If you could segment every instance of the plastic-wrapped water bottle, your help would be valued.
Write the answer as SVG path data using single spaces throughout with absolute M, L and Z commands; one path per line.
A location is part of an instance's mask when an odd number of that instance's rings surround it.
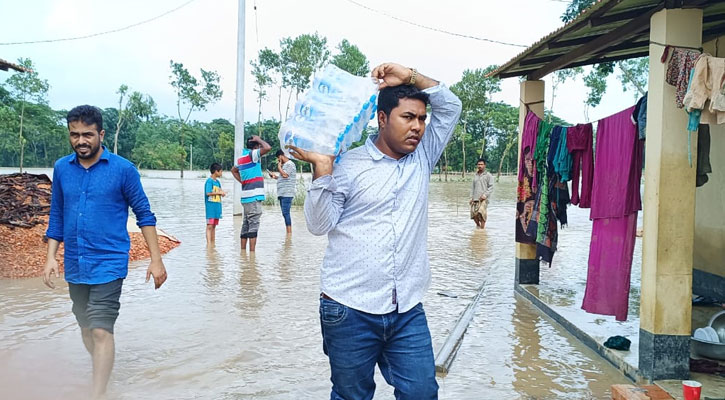
M 331 64 L 314 74 L 311 87 L 295 104 L 294 114 L 281 125 L 279 133 L 280 146 L 289 157 L 289 153 L 285 146 L 290 144 L 305 150 L 330 155 L 339 155 L 346 151 L 351 144 L 359 140 L 369 120 L 374 117 L 377 106 L 377 86 L 369 77 L 358 77 L 348 73 Z

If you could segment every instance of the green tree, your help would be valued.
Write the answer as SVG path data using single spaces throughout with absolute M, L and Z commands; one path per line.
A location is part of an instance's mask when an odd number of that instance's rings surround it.
M 252 75 L 254 76 L 256 85 L 254 90 L 257 94 L 258 104 L 258 127 L 261 131 L 262 100 L 267 96 L 266 88 L 275 84 L 275 80 L 271 73 L 279 66 L 279 55 L 267 48 L 266 48 L 259 51 L 258 59 L 250 62 L 252 69 Z
M 589 7 L 594 4 L 597 0 L 572 0 L 565 11 L 561 18 L 563 22 L 567 23 L 571 21 L 577 17 L 581 12 Z
M 603 63 L 594 65 L 584 77 L 584 83 L 589 89 L 585 103 L 587 107 L 595 107 L 600 104 L 601 100 L 607 89 L 607 77 L 613 73 L 616 67 L 620 72 L 619 79 L 624 90 L 633 89 L 636 96 L 645 96 L 649 72 L 649 61 L 648 57 L 638 58 L 620 61 Z M 584 10 L 595 4 L 597 0 L 572 0 L 564 13 L 561 17 L 562 21 L 569 22 L 573 20 Z M 575 69 L 572 77 L 583 73 L 583 69 Z
M 118 154 L 118 140 L 120 131 L 123 126 L 129 119 L 134 118 L 143 117 L 147 118 L 156 113 L 156 105 L 153 99 L 149 96 L 144 97 L 140 92 L 134 91 L 129 97 L 124 105 L 123 101 L 128 91 L 128 85 L 122 84 L 116 93 L 119 94 L 119 101 L 118 114 L 116 124 L 116 130 L 114 136 L 113 150 L 114 154 Z
M 33 101 L 43 104 L 47 102 L 46 97 L 49 86 L 47 80 L 40 79 L 38 73 L 34 68 L 32 61 L 28 58 L 20 58 L 17 63 L 28 70 L 25 72 L 18 72 L 9 78 L 6 82 L 10 88 L 10 92 L 14 97 L 16 101 L 20 103 L 19 118 L 19 135 L 18 133 L 20 154 L 19 165 L 19 169 L 22 174 L 23 168 L 25 146 L 26 140 L 23 135 L 23 126 L 25 114 L 25 109 L 28 101 Z
M 347 39 L 343 39 L 337 47 L 339 53 L 333 56 L 331 63 L 344 70 L 356 76 L 365 76 L 370 72 L 369 63 L 366 56 L 362 53 L 356 45 L 352 45 Z
M 289 90 L 285 119 L 286 121 L 289 110 L 292 93 L 294 92 L 296 97 L 309 87 L 310 79 L 313 72 L 325 65 L 331 53 L 327 48 L 327 39 L 315 33 L 313 34 L 303 34 L 293 39 L 289 37 L 282 39 L 280 43 L 281 49 L 278 69 L 282 77 L 282 86 Z
M 184 137 L 186 127 L 192 112 L 206 110 L 207 105 L 215 102 L 221 99 L 223 92 L 219 84 L 220 76 L 214 71 L 207 71 L 201 68 L 201 83 L 195 77 L 189 73 L 187 69 L 180 63 L 176 63 L 171 59 L 170 64 L 172 72 L 170 83 L 175 90 L 177 95 L 177 110 L 179 122 L 179 129 L 180 161 L 179 165 L 180 171 L 180 177 L 183 178 L 186 155 L 184 148 Z M 182 112 L 182 105 L 187 108 L 185 117 Z
M 460 81 L 451 86 L 451 90 L 458 96 L 462 103 L 462 109 L 459 124 L 461 128 L 457 132 L 462 147 L 461 154 L 462 158 L 461 163 L 461 168 L 462 176 L 465 177 L 466 167 L 466 151 L 465 147 L 466 141 L 470 134 L 469 127 L 472 123 L 474 119 L 480 119 L 480 116 L 485 113 L 492 94 L 500 91 L 500 79 L 486 76 L 497 68 L 494 64 L 483 69 L 465 70 Z M 480 157 L 485 157 L 486 133 L 485 128 L 479 132 L 478 139 L 481 144 L 481 150 Z
M 165 117 L 156 116 L 146 121 L 141 122 L 136 133 L 136 142 L 132 151 L 132 160 L 137 166 L 137 168 L 164 169 L 172 169 L 183 168 L 185 160 L 185 153 L 184 149 L 178 142 L 177 130 L 174 126 L 177 122 Z

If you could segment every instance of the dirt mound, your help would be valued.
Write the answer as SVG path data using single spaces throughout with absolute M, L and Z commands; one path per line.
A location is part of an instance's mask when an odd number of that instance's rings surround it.
M 51 198 L 51 181 L 46 174 L 39 175 L 14 173 L 16 174 L 0 175 L 0 224 L 29 228 L 42 222 L 42 216 L 49 214 Z
M 41 276 L 44 270 L 47 248 L 44 239 L 49 217 L 51 194 L 51 180 L 45 175 L 26 174 L 0 175 L 0 278 L 24 278 Z M 138 232 L 129 233 L 131 241 L 130 260 L 133 261 L 151 258 L 142 234 Z M 168 237 L 159 235 L 159 243 L 162 255 L 181 244 Z M 63 244 L 61 243 L 58 253 L 61 274 L 63 271 Z

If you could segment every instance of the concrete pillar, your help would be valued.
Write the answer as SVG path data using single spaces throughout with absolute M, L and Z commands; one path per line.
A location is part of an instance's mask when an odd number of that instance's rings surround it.
M 244 136 L 244 90 L 245 68 L 246 59 L 245 54 L 245 0 L 238 0 L 238 20 L 237 43 L 237 60 L 235 117 L 234 152 L 233 161 L 236 166 L 237 157 L 241 157 L 245 145 Z M 241 184 L 235 180 L 233 194 L 233 215 L 242 215 L 243 211 L 240 201 L 241 197 Z
M 639 361 L 640 372 L 649 379 L 680 379 L 689 377 L 689 339 L 691 332 L 691 306 L 695 201 L 696 133 L 692 137 L 692 167 L 688 161 L 687 113 L 675 106 L 675 88 L 665 82 L 666 65 L 659 61 L 664 49 L 661 45 L 650 44 L 649 92 L 647 114 L 647 131 L 645 165 L 643 259 L 641 285 Z M 665 9 L 651 16 L 650 41 L 671 45 L 701 47 L 702 9 Z
M 518 154 L 519 166 L 522 155 L 521 152 L 521 142 L 525 118 L 527 113 L 526 104 L 529 104 L 529 108 L 542 118 L 544 115 L 544 106 L 545 82 L 540 80 L 532 81 L 527 80 L 520 83 L 520 104 L 519 121 Z M 516 242 L 515 261 L 515 282 L 518 284 L 539 284 L 539 262 L 536 258 L 536 245 L 524 244 Z

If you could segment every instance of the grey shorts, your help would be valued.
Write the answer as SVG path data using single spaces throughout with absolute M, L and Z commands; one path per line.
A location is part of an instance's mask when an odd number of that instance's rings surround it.
M 259 228 L 262 211 L 261 201 L 255 201 L 248 203 L 242 203 L 244 215 L 243 216 L 243 226 L 240 234 L 240 238 L 256 238 Z
M 120 297 L 123 283 L 123 279 L 119 279 L 103 284 L 77 284 L 69 283 L 69 291 L 73 304 L 72 310 L 80 327 L 83 328 L 94 329 L 98 328 L 103 329 L 113 334 L 114 330 L 114 325 L 119 313 L 120 305 Z

